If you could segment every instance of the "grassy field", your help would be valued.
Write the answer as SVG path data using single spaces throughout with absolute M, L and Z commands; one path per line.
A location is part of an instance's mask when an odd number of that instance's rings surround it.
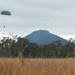
M 69 58 L 65 59 L 33 59 L 29 58 L 31 59 L 21 58 L 0 58 L 0 75 L 75 75 L 75 59 L 70 59 L 72 58 L 68 59 Z

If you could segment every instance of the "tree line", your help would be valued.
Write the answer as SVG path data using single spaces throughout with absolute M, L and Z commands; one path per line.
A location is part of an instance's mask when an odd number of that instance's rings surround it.
M 4 37 L 0 40 L 0 57 L 14 57 L 12 58 L 18 57 L 33 58 L 72 58 L 70 57 L 74 58 L 75 52 L 75 42 L 74 44 L 75 41 L 72 39 L 70 39 L 68 43 L 64 45 L 61 44 L 61 40 L 55 41 L 54 41 L 51 43 L 47 45 L 39 45 L 36 43 L 32 43 L 28 41 L 30 40 L 27 40 L 27 39 L 15 36 L 14 38 Z

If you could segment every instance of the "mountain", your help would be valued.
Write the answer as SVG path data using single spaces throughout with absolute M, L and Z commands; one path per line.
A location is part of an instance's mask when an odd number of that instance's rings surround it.
M 63 45 L 67 43 L 68 41 L 67 40 L 60 37 L 47 31 L 48 30 L 37 30 L 39 31 L 35 31 L 25 37 L 27 39 L 31 42 L 32 42 L 42 45 L 47 45 L 51 43 L 52 41 L 56 41 L 61 40 L 61 42 Z

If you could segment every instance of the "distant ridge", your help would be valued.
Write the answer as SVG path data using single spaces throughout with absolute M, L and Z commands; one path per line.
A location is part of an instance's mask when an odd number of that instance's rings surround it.
M 53 34 L 46 30 L 38 30 L 36 31 L 35 31 L 31 33 L 24 38 L 28 39 L 31 43 L 32 42 L 42 45 L 47 45 L 51 43 L 53 41 L 61 40 L 61 42 L 63 45 L 67 43 L 68 41 L 67 40 L 60 37 L 54 34 Z

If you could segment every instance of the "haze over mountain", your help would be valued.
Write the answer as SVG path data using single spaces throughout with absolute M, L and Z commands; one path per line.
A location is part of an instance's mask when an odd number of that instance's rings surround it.
M 24 38 L 28 39 L 31 43 L 32 42 L 42 45 L 47 45 L 51 43 L 52 41 L 56 41 L 61 40 L 61 42 L 63 45 L 67 43 L 68 41 L 67 40 L 56 35 L 51 33 L 46 30 L 38 30 L 36 31 L 35 31 L 31 33 Z

